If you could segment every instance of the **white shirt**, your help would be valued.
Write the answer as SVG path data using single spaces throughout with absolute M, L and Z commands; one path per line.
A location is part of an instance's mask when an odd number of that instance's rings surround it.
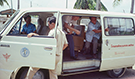
M 70 24 L 77 25 L 77 21 L 72 20 L 72 16 L 64 16 L 63 21 L 68 24 Z
M 63 24 L 65 22 L 66 23 L 70 26 L 73 25 L 77 25 L 77 21 L 72 20 L 72 16 L 64 16 L 63 19 Z M 64 33 L 67 34 L 67 33 L 64 29 Z M 69 32 L 70 32 L 68 28 L 67 30 Z
M 66 37 L 64 32 L 57 28 L 57 32 L 56 37 L 57 42 L 56 55 L 61 55 L 61 53 L 63 49 L 64 44 L 68 44 Z M 51 29 L 48 35 L 49 36 L 54 36 L 55 30 L 56 29 L 52 29 L 52 31 Z

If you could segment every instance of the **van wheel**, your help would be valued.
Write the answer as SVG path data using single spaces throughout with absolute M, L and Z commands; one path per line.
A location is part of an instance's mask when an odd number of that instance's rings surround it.
M 35 73 L 35 74 L 32 79 L 49 79 L 49 72 L 50 71 L 41 69 L 39 70 Z M 26 69 L 22 69 L 16 77 L 16 79 L 25 79 L 28 69 L 27 67 Z
M 115 69 L 107 71 L 108 75 L 113 78 L 117 78 L 123 76 L 126 70 L 126 68 L 121 68 L 119 69 Z

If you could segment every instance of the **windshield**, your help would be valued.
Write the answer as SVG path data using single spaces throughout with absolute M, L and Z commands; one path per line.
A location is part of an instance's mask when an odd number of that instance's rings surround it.
M 15 17 L 19 12 L 21 10 L 17 10 L 10 18 L 10 20 L 9 18 L 3 26 L 1 26 L 0 30 L 0 34 L 5 30 Z

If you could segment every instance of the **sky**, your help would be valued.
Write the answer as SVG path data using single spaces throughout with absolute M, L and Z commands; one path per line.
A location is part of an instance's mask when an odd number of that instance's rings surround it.
M 68 9 L 73 9 L 74 3 L 75 5 L 76 0 L 20 0 L 20 9 L 24 8 L 28 8 L 32 6 L 33 7 L 47 7 L 51 8 L 49 7 L 54 8 L 66 8 L 66 1 L 68 1 Z M 120 12 L 129 13 L 130 11 L 131 4 L 131 0 L 122 0 L 120 4 L 121 5 L 119 5 L 115 7 L 113 7 L 113 1 L 115 0 L 101 0 L 101 1 L 107 8 L 109 12 Z M 12 0 L 7 0 L 10 6 L 11 4 L 11 1 L 12 1 L 13 5 L 13 8 L 16 9 L 17 9 L 17 1 L 19 0 Z M 5 6 L 0 6 L 0 11 L 5 10 L 11 8 L 11 6 L 10 7 L 5 4 L 3 5 Z

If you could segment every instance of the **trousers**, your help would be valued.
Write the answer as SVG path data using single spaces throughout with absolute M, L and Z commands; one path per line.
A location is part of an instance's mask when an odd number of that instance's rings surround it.
M 93 37 L 92 44 L 93 42 L 93 54 L 96 54 L 97 52 L 98 40 L 97 38 Z M 92 47 L 90 46 L 91 44 L 92 43 L 87 41 L 85 44 L 85 48 L 86 50 L 84 51 L 88 52 L 89 47 Z
M 72 35 L 68 34 L 66 35 L 69 47 L 70 52 L 70 56 L 73 57 L 75 57 L 74 47 L 74 43 Z

